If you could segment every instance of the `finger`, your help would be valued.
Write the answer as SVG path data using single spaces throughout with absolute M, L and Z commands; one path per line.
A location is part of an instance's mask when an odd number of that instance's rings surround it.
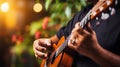
M 34 49 L 35 50 L 42 51 L 42 52 L 46 51 L 46 48 L 40 45 L 39 44 L 39 40 L 36 40 L 34 43 L 34 47 L 33 45 Z
M 83 29 L 79 27 L 80 28 L 77 27 L 73 29 L 71 33 L 72 34 L 79 34 L 77 33 L 82 34 L 83 34 Z
M 40 58 L 45 59 L 47 58 L 47 53 L 39 52 L 41 51 L 36 51 L 36 56 Z
M 91 33 L 93 33 L 93 30 L 89 22 L 86 26 L 86 30 Z
M 50 47 L 51 45 L 51 41 L 48 39 L 49 40 L 45 39 L 41 39 L 37 40 L 36 44 L 37 42 L 39 46 L 46 47 Z
M 42 52 L 46 52 L 48 50 L 46 48 L 41 46 L 37 46 L 35 49 Z
M 39 58 L 36 52 L 37 51 L 34 47 L 33 50 L 36 58 Z
M 33 44 L 33 49 L 35 53 L 37 46 L 38 48 L 38 41 L 36 39 Z
M 76 39 L 78 36 L 78 34 L 76 33 L 72 33 L 69 38 L 70 41 L 73 45 L 75 43 Z
M 39 58 L 38 55 L 35 54 L 35 57 L 38 58 Z
M 72 33 L 69 37 L 68 44 L 71 44 L 73 39 L 75 39 L 74 35 Z
M 80 22 L 79 22 L 75 24 L 75 28 L 74 28 L 74 31 L 78 31 L 80 34 L 84 34 L 89 32 L 89 33 L 93 33 L 93 30 L 90 23 L 86 24 L 86 29 L 87 31 L 83 31 L 84 29 L 80 27 Z M 87 31 L 89 31 L 87 32 Z M 84 32 L 86 32 L 84 33 Z
M 79 28 L 80 26 L 80 22 L 78 22 L 75 24 L 75 28 Z
M 76 41 L 76 39 L 70 39 L 69 42 L 69 44 L 71 44 L 75 45 Z
M 35 42 L 34 40 L 33 48 L 36 58 L 38 57 L 37 53 L 38 51 L 41 52 L 45 53 L 46 52 L 46 48 L 39 45 L 38 44 L 38 40 L 36 40 Z
M 74 44 L 70 42 L 72 41 L 70 39 L 68 42 L 68 47 L 72 48 L 70 49 L 75 49 L 76 47 L 75 46 L 75 42 Z
M 77 31 L 75 30 L 79 29 L 80 25 L 79 27 L 79 23 L 76 23 L 74 28 L 73 28 L 72 32 Z
M 75 24 L 75 29 L 80 31 L 81 30 L 82 32 L 83 28 L 80 26 L 80 22 L 79 22 Z
M 69 43 L 75 45 L 76 43 L 77 37 L 78 39 L 78 34 L 76 33 L 72 34 L 71 34 L 69 38 Z
M 79 34 L 83 35 L 84 33 L 85 35 L 84 30 L 80 25 L 80 21 L 79 23 L 76 23 L 74 30 L 75 32 L 76 30 Z
M 45 43 L 47 46 L 51 46 L 51 41 L 49 39 L 45 41 Z

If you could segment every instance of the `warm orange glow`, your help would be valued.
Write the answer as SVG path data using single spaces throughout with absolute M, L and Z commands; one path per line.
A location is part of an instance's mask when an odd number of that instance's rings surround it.
M 7 12 L 9 9 L 9 4 L 7 2 L 3 2 L 5 3 L 1 4 L 1 11 L 3 12 Z
M 14 28 L 16 24 L 16 20 L 15 11 L 11 11 L 7 13 L 6 15 L 5 22 L 6 20 L 5 26 L 6 24 L 7 29 L 14 29 Z
M 33 10 L 36 12 L 40 12 L 42 9 L 43 8 L 41 4 L 40 3 L 37 3 L 33 6 Z

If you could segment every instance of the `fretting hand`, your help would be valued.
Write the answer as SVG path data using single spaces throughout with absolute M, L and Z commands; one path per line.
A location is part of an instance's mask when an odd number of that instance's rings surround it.
M 100 46 L 98 44 L 98 43 L 95 32 L 93 31 L 90 25 L 90 23 L 86 25 L 86 28 L 84 29 L 81 28 L 78 22 L 75 26 L 76 27 L 72 30 L 69 41 L 68 42 L 68 46 L 76 51 L 81 54 L 85 56 L 89 56 L 89 53 L 90 55 L 93 51 L 94 53 L 94 50 L 98 49 L 96 47 Z

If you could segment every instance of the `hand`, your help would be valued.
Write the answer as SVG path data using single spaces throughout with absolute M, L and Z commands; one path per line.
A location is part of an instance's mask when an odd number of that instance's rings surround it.
M 84 29 L 81 28 L 78 22 L 75 26 L 76 27 L 72 30 L 69 41 L 68 42 L 68 46 L 73 49 L 77 51 L 79 53 L 85 56 L 88 56 L 92 53 L 94 53 L 94 50 L 98 48 L 95 47 L 98 47 L 98 44 L 95 32 L 93 31 L 90 25 L 91 24 L 87 24 L 86 28 Z
M 48 49 L 52 46 L 51 41 L 50 39 L 37 39 L 39 40 L 35 40 L 33 44 L 33 49 L 36 57 L 39 58 L 46 59 L 47 57 L 47 53 Z

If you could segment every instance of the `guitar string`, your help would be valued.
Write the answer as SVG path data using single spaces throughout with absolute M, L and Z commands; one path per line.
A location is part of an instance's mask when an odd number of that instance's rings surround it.
M 101 12 L 103 9 L 106 9 L 103 6 L 109 6 L 111 1 L 100 1 L 100 4 L 98 3 L 98 4 L 96 4 L 97 6 L 94 7 L 88 12 L 87 16 L 85 16 L 85 18 L 80 22 L 80 25 L 81 27 L 84 28 L 85 24 L 87 24 L 87 22 L 89 22 L 92 19 L 90 18 L 92 13 L 94 12 L 97 15 L 97 13 L 95 11 L 99 10 L 99 12 L 98 13 Z M 101 6 L 101 7 L 98 8 L 98 6 Z M 98 9 L 96 9 L 97 7 Z M 108 3 L 109 3 L 109 4 Z M 102 5 L 102 6 L 101 5 Z M 95 16 L 95 15 L 94 16 Z

